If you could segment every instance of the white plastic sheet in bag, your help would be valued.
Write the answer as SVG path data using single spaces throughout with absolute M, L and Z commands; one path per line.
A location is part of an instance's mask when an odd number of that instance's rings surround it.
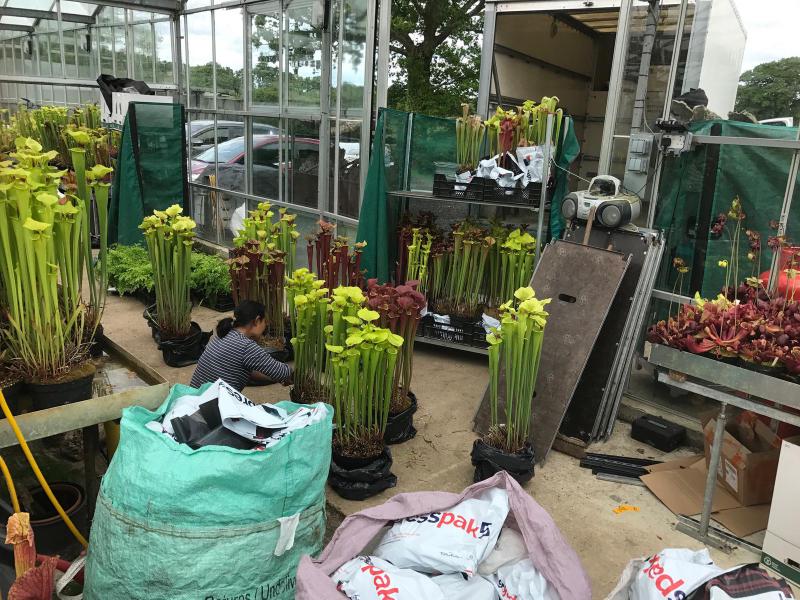
M 501 597 L 516 600 L 559 600 L 559 596 L 539 572 L 528 558 L 512 564 L 503 566 L 497 572 L 495 579 L 497 590 Z
M 516 563 L 526 558 L 527 554 L 524 541 L 521 534 L 507 526 L 504 526 L 501 531 L 496 546 L 487 557 L 484 561 L 480 563 L 478 571 L 481 575 L 490 576 L 494 575 L 501 567 Z
M 454 574 L 441 575 L 433 577 L 432 581 L 436 583 L 439 587 L 445 600 L 497 600 L 497 594 L 494 584 L 486 578 L 480 576 L 476 576 L 466 580 L 460 573 Z
M 360 556 L 347 562 L 331 576 L 340 591 L 353 600 L 445 600 L 439 586 L 426 576 L 408 569 L 400 569 L 389 563 L 373 556 Z
M 724 571 L 714 564 L 707 549 L 695 551 L 687 549 L 666 549 L 647 559 L 636 574 L 631 586 L 630 595 L 631 600 L 661 600 L 683 598 L 700 585 Z
M 504 489 L 492 488 L 484 491 L 477 497 L 465 500 L 446 511 L 418 515 L 395 522 L 391 529 L 386 533 L 376 549 L 375 554 L 401 568 L 410 568 L 429 573 L 463 573 L 471 578 L 477 571 L 478 565 L 494 548 L 501 530 L 509 511 L 508 495 Z

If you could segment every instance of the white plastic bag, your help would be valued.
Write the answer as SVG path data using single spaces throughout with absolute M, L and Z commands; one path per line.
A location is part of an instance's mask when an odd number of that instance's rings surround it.
M 373 556 L 360 556 L 347 562 L 331 576 L 338 589 L 353 600 L 417 600 L 421 599 L 444 600 L 440 587 L 426 576 L 408 569 L 400 569 L 389 563 Z
M 491 158 L 482 160 L 479 163 L 478 168 L 476 171 L 476 177 L 487 178 L 491 178 L 491 175 L 494 170 L 497 169 L 497 156 Z
M 461 572 L 471 578 L 476 572 L 478 566 L 494 548 L 509 510 L 508 496 L 504 489 L 492 488 L 484 491 L 477 497 L 465 500 L 446 511 L 419 515 L 396 522 L 384 536 L 374 554 L 401 568 L 412 568 L 423 572 L 448 574 Z
M 484 561 L 480 563 L 478 571 L 481 575 L 489 576 L 493 575 L 503 566 L 516 563 L 526 558 L 527 554 L 523 538 L 520 533 L 506 526 L 502 528 L 496 546 L 487 557 Z
M 641 561 L 632 575 L 628 595 L 614 596 L 634 600 L 665 600 L 685 597 L 703 583 L 724 572 L 714 564 L 706 548 L 698 551 L 686 549 L 666 549 L 651 557 Z
M 537 183 L 542 181 L 542 176 L 544 160 L 543 146 L 530 146 L 528 147 L 518 147 L 516 150 L 517 162 L 519 166 L 524 172 L 523 185 L 530 183 Z
M 559 596 L 541 574 L 536 569 L 528 558 L 512 564 L 503 566 L 497 572 L 495 579 L 498 594 L 503 598 L 512 598 L 516 600 L 559 600 Z
M 448 574 L 433 577 L 432 581 L 436 583 L 439 587 L 445 600 L 497 600 L 497 593 L 494 584 L 487 579 L 481 576 L 476 576 L 466 580 L 461 574 Z

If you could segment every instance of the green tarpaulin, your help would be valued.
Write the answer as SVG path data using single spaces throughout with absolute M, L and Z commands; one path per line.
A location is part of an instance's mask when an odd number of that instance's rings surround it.
M 188 206 L 184 107 L 178 104 L 136 102 L 130 105 L 123 126 L 120 148 L 115 169 L 109 220 L 109 242 L 129 245 L 143 242 L 143 236 L 138 227 L 144 217 L 156 209 L 163 209 L 173 204 Z

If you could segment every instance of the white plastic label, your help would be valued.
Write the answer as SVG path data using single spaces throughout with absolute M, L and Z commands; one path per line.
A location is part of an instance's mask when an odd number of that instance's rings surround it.
M 391 529 L 386 533 L 376 549 L 375 554 L 401 568 L 412 568 L 423 572 L 448 574 L 461 572 L 470 577 L 476 573 L 478 566 L 495 547 L 498 537 L 509 511 L 508 497 L 504 489 L 492 488 L 483 492 L 480 496 L 466 500 L 448 510 L 418 515 L 395 522 Z

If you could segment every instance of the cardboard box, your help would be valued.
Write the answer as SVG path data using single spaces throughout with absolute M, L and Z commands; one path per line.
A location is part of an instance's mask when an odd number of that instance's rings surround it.
M 743 507 L 771 502 L 780 452 L 780 440 L 761 420 L 755 420 L 751 427 L 742 426 L 735 422 L 728 423 L 723 437 L 721 453 L 717 476 L 719 483 L 735 497 Z M 706 468 L 708 467 L 716 423 L 716 419 L 710 419 L 704 428 Z
M 683 458 L 647 467 L 649 474 L 640 478 L 650 490 L 675 514 L 690 516 L 699 515 L 702 510 L 707 471 L 705 461 L 702 455 Z M 712 506 L 712 518 L 740 538 L 766 529 L 770 507 L 766 504 L 745 507 L 717 481 Z
M 767 530 L 763 546 L 762 563 L 774 570 L 794 583 L 800 586 L 800 527 L 798 519 L 797 503 L 800 498 L 800 444 L 800 437 L 782 441 L 782 445 Z

